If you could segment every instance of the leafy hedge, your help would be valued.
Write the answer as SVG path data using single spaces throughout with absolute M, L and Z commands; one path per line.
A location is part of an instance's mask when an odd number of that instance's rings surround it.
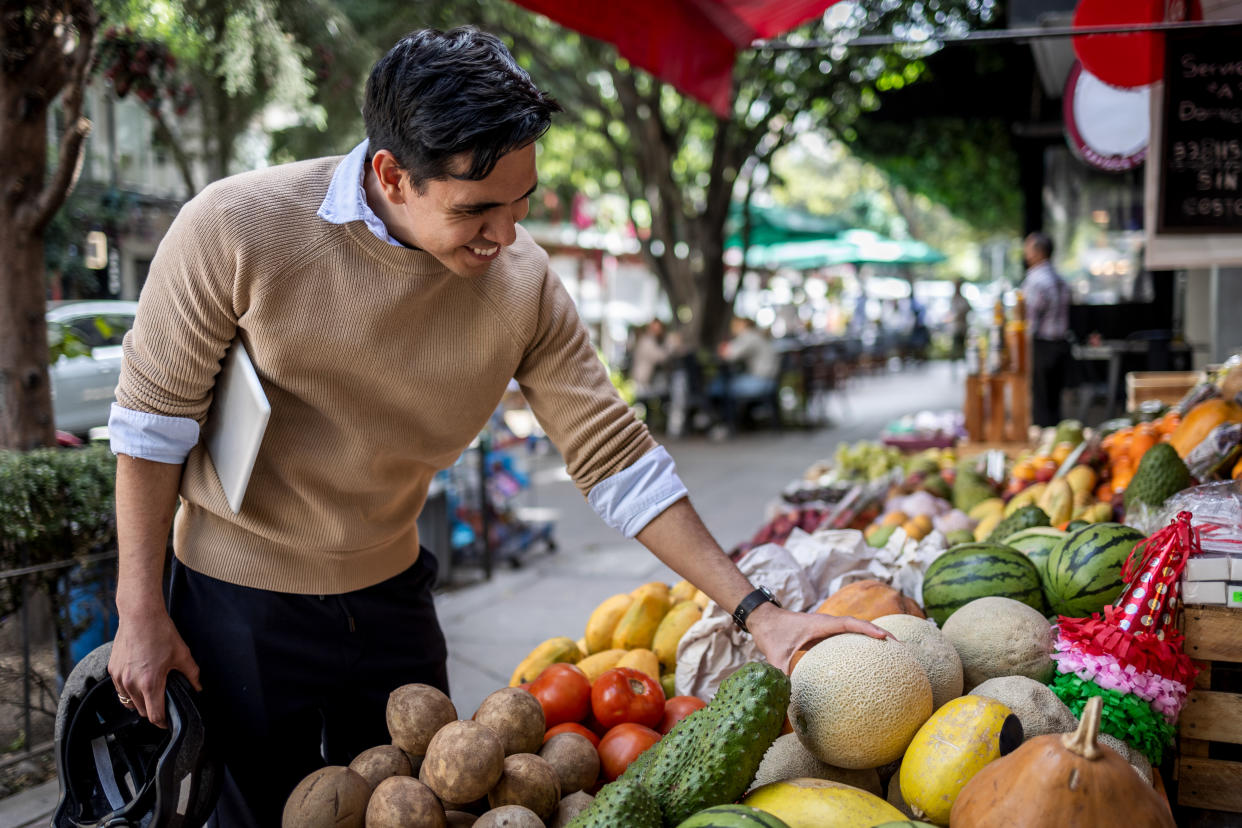
M 104 445 L 78 449 L 42 449 L 26 453 L 0 452 L 0 571 L 76 559 L 80 561 L 88 555 L 113 550 L 116 546 L 114 496 L 115 458 Z M 0 585 L 0 618 L 21 607 L 23 579 L 29 584 L 31 591 L 42 590 L 48 594 L 56 616 L 58 645 L 71 631 L 64 627 L 63 585 L 67 570 L 60 568 L 8 579 Z M 92 568 L 99 574 L 112 571 L 114 564 L 110 562 L 86 567 L 80 574 L 90 578 Z

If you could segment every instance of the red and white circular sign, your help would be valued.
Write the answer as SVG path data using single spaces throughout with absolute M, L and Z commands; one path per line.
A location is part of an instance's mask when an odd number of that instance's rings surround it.
M 1146 155 L 1150 132 L 1149 100 L 1151 87 L 1119 88 L 1105 83 L 1084 68 L 1081 63 L 1075 62 L 1068 76 L 1063 101 L 1063 113 L 1069 145 L 1081 159 L 1092 166 L 1105 171 L 1118 172 L 1133 169 L 1142 163 Z

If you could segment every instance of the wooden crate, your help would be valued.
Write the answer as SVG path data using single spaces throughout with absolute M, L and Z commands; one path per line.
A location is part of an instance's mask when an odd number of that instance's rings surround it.
M 1168 405 L 1173 405 L 1180 401 L 1187 392 L 1207 379 L 1203 371 L 1185 371 L 1183 372 L 1131 372 L 1126 374 L 1127 411 L 1136 411 L 1142 403 L 1151 400 L 1157 400 Z
M 1242 745 L 1242 638 L 1242 609 L 1189 605 L 1183 610 L 1183 626 L 1186 638 L 1186 653 L 1203 666 L 1180 717 L 1177 768 L 1178 789 L 1177 800 L 1181 806 L 1242 814 L 1242 760 L 1219 758 L 1222 754 L 1238 757 L 1237 745 Z

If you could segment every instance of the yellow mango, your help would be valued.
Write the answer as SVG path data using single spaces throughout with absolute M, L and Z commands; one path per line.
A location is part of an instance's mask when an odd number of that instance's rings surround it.
M 1049 517 L 1050 525 L 1056 527 L 1072 518 L 1074 493 L 1064 478 L 1051 481 L 1037 504 Z
M 677 650 L 679 642 L 689 628 L 701 618 L 702 611 L 693 600 L 678 603 L 671 608 L 660 623 L 653 638 L 652 648 L 664 670 L 672 670 L 676 664 Z
M 660 676 L 660 664 L 658 658 L 652 650 L 644 648 L 637 648 L 628 651 L 617 663 L 616 667 L 628 667 L 639 671 L 659 681 Z
M 1077 465 L 1070 469 L 1065 478 L 1076 495 L 1083 493 L 1093 493 L 1098 483 L 1096 472 L 1088 465 Z
M 897 808 L 876 796 L 853 786 L 822 779 L 802 777 L 764 785 L 749 793 L 741 803 L 776 816 L 791 828 L 868 828 L 890 822 L 896 823 L 906 817 Z
M 1027 487 L 1010 499 L 1003 511 L 1003 516 L 1008 517 L 1022 507 L 1035 504 L 1042 495 L 1048 485 L 1045 483 L 1035 483 Z
M 657 582 L 649 582 L 638 587 L 630 592 L 630 596 L 636 599 L 645 594 L 650 593 L 662 595 L 666 598 L 669 598 L 671 590 L 668 584 L 656 581 Z
M 618 666 L 618 662 L 629 652 L 622 649 L 608 649 L 601 652 L 590 655 L 578 662 L 577 665 L 592 683 L 606 671 Z
M 1081 518 L 1089 523 L 1104 522 L 1110 522 L 1113 518 L 1113 508 L 1111 503 L 1105 502 L 1098 502 L 1086 508 Z
M 628 594 L 618 594 L 606 599 L 593 610 L 587 622 L 584 639 L 587 646 L 587 654 L 598 653 L 610 648 L 614 630 L 622 617 L 635 600 Z
M 997 497 L 993 497 L 985 500 L 978 504 L 969 511 L 968 516 L 974 520 L 983 520 L 993 514 L 1002 515 L 1005 504 L 1001 498 Z
M 634 600 L 618 622 L 612 636 L 611 647 L 620 649 L 651 648 L 656 630 L 669 608 L 668 595 L 650 591 Z
M 669 595 L 671 604 L 675 605 L 683 601 L 692 600 L 698 589 L 687 580 L 683 579 L 673 586 Z
M 696 590 L 695 594 L 692 600 L 702 609 L 706 609 L 707 606 L 711 599 L 701 590 Z
M 581 660 L 582 655 L 575 641 L 566 637 L 556 637 L 547 640 L 535 647 L 531 652 L 517 667 L 512 675 L 509 686 L 514 687 L 534 680 L 547 667 L 555 663 L 576 663 Z
M 980 520 L 974 531 L 975 540 L 979 542 L 985 541 L 992 532 L 1003 519 L 1003 514 L 999 509 Z

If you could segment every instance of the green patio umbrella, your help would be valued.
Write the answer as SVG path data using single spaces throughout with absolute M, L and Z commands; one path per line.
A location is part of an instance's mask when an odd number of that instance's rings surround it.
M 834 238 L 848 229 L 848 224 L 834 216 L 815 214 L 792 208 L 771 206 L 767 207 L 750 204 L 749 211 L 751 224 L 749 241 L 751 246 L 827 239 Z M 741 203 L 735 202 L 731 204 L 726 227 L 726 247 L 741 247 L 743 243 L 743 209 Z
M 806 270 L 842 264 L 886 264 L 897 265 L 934 264 L 945 260 L 947 256 L 925 243 L 912 240 L 895 240 L 867 230 L 853 229 L 842 232 L 836 239 L 798 241 L 752 246 L 747 254 L 747 266 L 754 268 L 784 268 Z

